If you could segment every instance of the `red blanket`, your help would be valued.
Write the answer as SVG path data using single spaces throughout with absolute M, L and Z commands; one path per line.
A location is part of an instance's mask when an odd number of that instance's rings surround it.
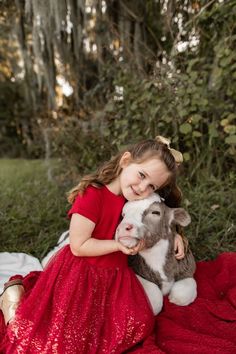
M 170 303 L 166 297 L 163 310 L 157 317 L 155 333 L 143 343 L 142 348 L 137 348 L 131 353 L 140 354 L 168 353 L 183 354 L 188 354 L 192 353 L 203 354 L 236 354 L 236 252 L 234 253 L 223 253 L 216 259 L 212 261 L 198 262 L 195 276 L 198 288 L 198 296 L 194 303 L 186 307 L 181 307 Z

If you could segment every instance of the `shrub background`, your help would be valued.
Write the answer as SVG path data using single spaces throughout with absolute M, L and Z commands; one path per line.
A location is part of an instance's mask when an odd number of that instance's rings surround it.
M 236 31 L 235 22 L 236 4 L 235 0 L 181 1 L 128 0 L 104 1 L 93 0 L 67 1 L 52 0 L 48 2 L 23 0 L 1 2 L 0 7 L 0 157 L 39 159 L 28 164 L 25 160 L 0 160 L 2 191 L 0 201 L 1 233 L 0 237 L 2 250 L 21 249 L 41 257 L 57 238 L 66 225 L 64 217 L 66 204 L 65 193 L 84 173 L 90 172 L 120 149 L 138 140 L 162 135 L 172 138 L 172 146 L 183 151 L 185 160 L 180 182 L 184 195 L 183 206 L 187 207 L 192 215 L 192 223 L 186 232 L 199 259 L 213 257 L 221 251 L 236 251 L 235 218 L 235 202 L 236 178 L 235 174 L 236 118 Z M 71 89 L 70 94 L 65 94 L 65 85 Z

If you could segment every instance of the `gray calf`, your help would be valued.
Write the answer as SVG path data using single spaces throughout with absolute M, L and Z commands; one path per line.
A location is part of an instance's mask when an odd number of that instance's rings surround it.
M 161 311 L 163 303 L 163 295 L 169 294 L 169 300 L 178 305 L 184 306 L 189 304 L 194 301 L 197 295 L 196 287 L 196 283 L 193 277 L 195 270 L 195 262 L 192 254 L 189 249 L 184 258 L 180 260 L 175 259 L 174 244 L 174 240 L 176 233 L 176 225 L 187 226 L 191 220 L 189 215 L 183 208 L 168 208 L 161 200 L 157 194 L 154 194 L 147 199 L 125 203 L 123 210 L 123 220 L 119 225 L 116 232 L 116 239 L 128 247 L 132 247 L 136 245 L 140 239 L 145 239 L 145 249 L 139 252 L 136 256 L 130 257 L 130 264 L 143 286 L 153 308 L 155 315 Z

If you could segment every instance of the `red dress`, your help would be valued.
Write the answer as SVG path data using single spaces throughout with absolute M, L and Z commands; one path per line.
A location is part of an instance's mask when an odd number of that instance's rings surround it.
M 18 309 L 14 320 L 9 324 L 4 340 L 4 353 L 11 354 L 15 353 L 32 354 L 77 354 L 121 353 L 136 345 L 151 333 L 154 325 L 154 317 L 148 301 L 143 289 L 132 270 L 127 265 L 127 256 L 120 252 L 96 257 L 77 257 L 72 254 L 69 246 L 65 246 L 49 263 L 44 271 L 30 273 L 24 280 L 26 295 Z M 112 239 L 125 201 L 124 197 L 115 195 L 104 186 L 100 189 L 90 186 L 82 197 L 78 196 L 69 213 L 79 213 L 96 223 L 92 237 L 99 239 Z

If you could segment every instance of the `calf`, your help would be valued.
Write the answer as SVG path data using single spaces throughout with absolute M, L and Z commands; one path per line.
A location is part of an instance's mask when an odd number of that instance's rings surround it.
M 137 201 L 127 202 L 123 209 L 123 219 L 119 225 L 116 232 L 116 239 L 128 247 L 134 247 L 142 238 L 145 242 L 145 248 L 136 255 L 129 257 L 130 264 L 143 286 L 153 308 L 155 315 L 161 311 L 163 303 L 163 295 L 169 294 L 169 300 L 173 303 L 184 306 L 189 304 L 194 301 L 197 295 L 196 287 L 196 283 L 193 277 L 195 270 L 195 262 L 191 251 L 187 250 L 185 257 L 180 260 L 175 259 L 174 240 L 176 233 L 176 224 L 184 227 L 188 225 L 191 220 L 189 215 L 183 208 L 168 208 L 156 193 L 146 199 Z

